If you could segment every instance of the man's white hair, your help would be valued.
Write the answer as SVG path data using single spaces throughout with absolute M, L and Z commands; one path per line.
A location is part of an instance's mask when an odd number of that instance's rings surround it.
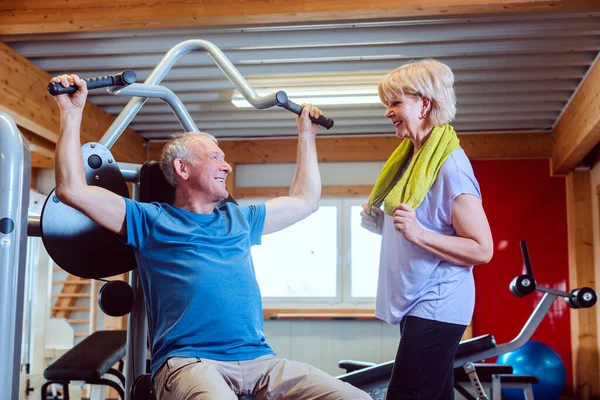
M 173 163 L 175 159 L 180 158 L 189 163 L 193 162 L 188 149 L 190 144 L 195 141 L 203 139 L 208 139 L 217 144 L 217 140 L 213 135 L 203 132 L 185 132 L 185 133 L 174 135 L 164 147 L 161 154 L 160 167 L 168 182 L 175 188 L 177 185 Z

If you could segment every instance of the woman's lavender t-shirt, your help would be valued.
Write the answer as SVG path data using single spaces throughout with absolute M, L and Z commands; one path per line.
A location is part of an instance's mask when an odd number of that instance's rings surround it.
M 409 315 L 444 322 L 465 325 L 469 325 L 473 313 L 475 292 L 472 271 L 472 266 L 460 266 L 447 261 L 405 240 L 403 235 L 395 230 L 392 216 L 385 215 L 383 225 L 378 287 L 376 305 L 376 317 L 391 324 L 398 324 L 404 316 Z M 452 204 L 454 199 L 461 194 L 474 195 L 481 198 L 479 185 L 474 175 L 472 167 L 464 151 L 459 147 L 446 160 L 440 169 L 437 178 L 420 206 L 416 210 L 416 218 L 424 229 L 453 237 L 457 235 L 452 224 Z

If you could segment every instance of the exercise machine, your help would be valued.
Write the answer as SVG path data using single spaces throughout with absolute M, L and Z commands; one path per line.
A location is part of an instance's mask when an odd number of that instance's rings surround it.
M 0 393 L 8 393 L 12 399 L 18 398 L 19 386 L 21 338 L 22 332 L 25 252 L 27 235 L 41 237 L 50 256 L 64 270 L 81 278 L 97 279 L 130 272 L 130 284 L 134 293 L 128 324 L 126 344 L 126 361 L 123 394 L 126 400 L 132 399 L 132 388 L 135 380 L 146 373 L 146 347 L 148 331 L 143 293 L 139 282 L 133 250 L 121 243 L 115 235 L 108 232 L 77 211 L 61 203 L 53 192 L 48 196 L 40 219 L 27 220 L 31 160 L 27 142 L 20 133 L 10 116 L 0 112 L 0 192 L 2 196 L 0 204 L 0 323 L 4 327 L 0 332 Z M 136 83 L 135 73 L 129 69 L 113 76 L 86 78 L 88 89 L 106 88 L 111 95 L 133 97 L 97 143 L 86 143 L 81 147 L 87 184 L 106 188 L 122 196 L 128 196 L 127 182 L 134 183 L 133 198 L 138 199 L 145 188 L 139 185 L 142 165 L 117 162 L 111 154 L 110 149 L 148 99 L 155 98 L 165 101 L 172 110 L 185 131 L 191 132 L 198 131 L 197 126 L 179 98 L 170 90 L 160 84 L 177 60 L 191 51 L 203 51 L 209 54 L 228 79 L 252 106 L 258 109 L 281 107 L 299 115 L 303 107 L 290 100 L 284 90 L 260 97 L 217 46 L 205 40 L 187 40 L 176 45 L 168 51 L 143 83 Z M 50 83 L 47 90 L 53 95 L 74 92 L 76 88 Z M 311 120 L 329 130 L 334 124 L 332 119 L 322 116 Z M 57 373 L 65 381 L 71 379 L 55 368 L 52 373 Z
M 526 400 L 533 400 L 531 385 L 537 383 L 537 378 L 527 375 L 512 375 L 512 367 L 495 364 L 476 364 L 477 362 L 493 358 L 516 350 L 523 346 L 532 336 L 556 300 L 563 297 L 568 305 L 572 309 L 589 308 L 595 305 L 597 301 L 597 294 L 592 288 L 586 287 L 567 292 L 538 285 L 535 280 L 526 242 L 522 240 L 520 244 L 523 259 L 526 270 L 525 274 L 515 277 L 509 286 L 512 293 L 518 297 L 528 296 L 536 291 L 543 293 L 542 298 L 517 336 L 509 342 L 498 345 L 493 335 L 488 334 L 464 341 L 459 344 L 454 362 L 455 374 L 455 390 L 469 400 L 483 400 L 488 398 L 483 388 L 489 386 L 491 394 L 491 400 L 500 400 L 500 393 L 501 387 L 523 389 L 526 395 Z M 340 367 L 348 366 L 353 370 L 338 378 L 377 396 L 387 388 L 392 372 L 394 361 L 375 365 L 363 364 L 359 362 L 343 361 Z M 467 389 L 468 384 L 472 386 L 477 396 L 475 398 Z

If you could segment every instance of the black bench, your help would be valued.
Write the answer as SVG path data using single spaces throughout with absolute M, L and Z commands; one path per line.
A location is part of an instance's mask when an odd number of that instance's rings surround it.
M 337 378 L 369 392 L 372 388 L 384 387 L 391 377 L 394 361 L 377 364 L 370 362 L 347 360 L 343 360 L 338 363 L 339 367 L 345 369 L 346 373 Z M 481 382 L 488 383 L 499 389 L 500 384 L 506 384 L 506 386 L 522 388 L 527 394 L 531 389 L 531 385 L 539 382 L 535 377 L 528 375 L 512 375 L 512 367 L 503 365 L 483 364 L 475 364 L 477 374 Z M 456 359 L 466 357 L 495 348 L 497 344 L 493 335 L 489 334 L 462 341 L 457 348 Z M 465 386 L 472 385 L 469 378 L 461 365 L 455 365 L 454 373 L 455 389 L 469 400 L 476 399 L 468 391 Z
M 123 364 L 122 359 L 125 355 L 126 349 L 126 331 L 96 331 L 83 340 L 46 368 L 43 374 L 46 380 L 41 389 L 41 399 L 46 400 L 48 386 L 52 384 L 62 384 L 65 400 L 69 400 L 69 391 L 68 386 L 71 381 L 78 381 L 93 384 L 106 385 L 115 388 L 121 399 L 125 399 L 124 392 L 125 378 L 121 372 L 112 367 L 119 362 L 121 371 Z M 103 376 L 112 375 L 118 379 L 121 384 Z

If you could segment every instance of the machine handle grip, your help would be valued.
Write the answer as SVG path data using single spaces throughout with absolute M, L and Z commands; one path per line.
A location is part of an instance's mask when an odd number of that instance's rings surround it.
M 526 268 L 527 274 L 533 280 L 534 280 L 534 276 L 531 263 L 529 254 L 527 244 L 525 240 L 524 240 L 520 242 L 520 244 L 521 250 L 524 263 Z
M 289 100 L 286 93 L 282 91 L 276 93 L 276 95 L 278 106 L 282 107 L 298 115 L 301 115 L 303 108 L 302 106 Z M 309 117 L 312 121 L 318 125 L 322 126 L 329 130 L 333 127 L 334 123 L 333 120 L 322 115 L 318 118 Z
M 88 89 L 92 89 L 115 86 L 126 86 L 135 82 L 136 80 L 136 75 L 134 71 L 128 69 L 118 74 L 97 77 L 85 78 L 84 81 L 86 81 Z M 77 86 L 73 85 L 65 88 L 61 83 L 54 82 L 50 82 L 47 88 L 49 93 L 53 96 L 70 93 L 77 91 Z

